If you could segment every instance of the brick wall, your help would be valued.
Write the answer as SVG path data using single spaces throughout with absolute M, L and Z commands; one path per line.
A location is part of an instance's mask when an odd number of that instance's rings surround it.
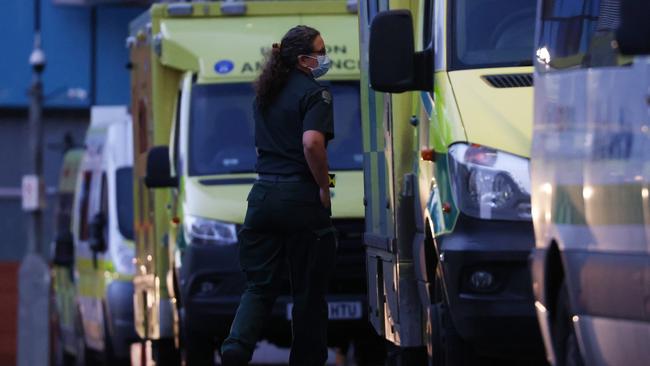
M 0 322 L 0 365 L 7 366 L 16 365 L 16 358 L 17 318 L 18 286 L 17 277 L 19 262 L 0 262 L 0 316 L 2 320 Z

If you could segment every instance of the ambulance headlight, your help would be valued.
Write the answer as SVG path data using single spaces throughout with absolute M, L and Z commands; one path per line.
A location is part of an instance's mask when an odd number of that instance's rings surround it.
M 531 213 L 529 160 L 504 152 L 478 145 L 456 144 L 449 148 L 449 163 L 450 177 L 455 204 L 466 215 L 482 219 L 531 221 Z
M 184 217 L 184 232 L 186 243 L 194 245 L 227 245 L 236 244 L 238 239 L 237 238 L 236 225 L 232 223 L 228 223 L 189 215 Z
M 116 241 L 116 245 L 110 245 L 109 247 L 113 261 L 115 266 L 115 270 L 119 273 L 129 275 L 135 274 L 135 266 L 133 262 L 135 254 L 135 250 L 134 246 L 132 242 L 128 242 L 122 238 Z

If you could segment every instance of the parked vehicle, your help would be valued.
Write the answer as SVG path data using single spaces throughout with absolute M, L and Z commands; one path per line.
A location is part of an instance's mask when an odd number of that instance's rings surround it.
M 61 175 L 61 189 L 58 206 L 59 231 L 54 246 L 53 288 L 59 327 L 62 353 L 60 359 L 70 363 L 73 355 L 77 365 L 106 365 L 129 364 L 130 343 L 137 341 L 133 323 L 133 286 L 132 282 L 134 249 L 133 240 L 132 142 L 130 119 L 126 107 L 93 107 L 91 111 L 91 121 L 85 140 L 85 146 L 82 153 L 75 151 L 68 153 Z M 74 199 L 71 193 L 74 180 Z
M 50 366 L 72 365 L 75 361 L 76 355 L 76 338 L 77 332 L 75 320 L 75 306 L 74 267 L 74 247 L 71 235 L 72 216 L 76 182 L 80 163 L 83 157 L 84 149 L 76 148 L 67 151 L 64 155 L 62 166 L 60 171 L 54 215 L 55 231 L 55 239 L 52 245 L 50 317 L 51 322 L 50 329 Z
M 157 4 L 131 24 L 131 50 L 136 166 L 136 203 L 137 270 L 135 280 L 136 324 L 140 337 L 153 341 L 153 357 L 160 363 L 177 363 L 179 350 L 188 365 L 201 364 L 212 359 L 219 343 L 226 337 L 245 283 L 238 259 L 237 233 L 244 219 L 247 195 L 255 179 L 254 166 L 256 159 L 252 110 L 254 92 L 251 83 L 258 75 L 265 53 L 293 26 L 304 23 L 319 29 L 326 41 L 333 66 L 325 81 L 333 92 L 336 138 L 329 146 L 331 170 L 336 173 L 337 187 L 333 189 L 333 220 L 339 232 L 338 265 L 329 296 L 331 346 L 345 346 L 356 339 L 358 352 L 368 356 L 381 356 L 381 348 L 367 322 L 364 251 L 362 241 L 363 223 L 361 127 L 359 105 L 359 79 L 356 6 L 350 8 L 345 1 L 250 1 L 242 2 Z M 264 337 L 276 345 L 289 346 L 291 338 L 289 323 L 291 301 L 288 281 L 275 307 Z
M 534 243 L 530 198 L 529 157 L 532 128 L 532 54 L 536 1 L 446 0 L 425 0 L 409 2 L 371 0 L 360 2 L 362 114 L 364 129 L 366 232 L 370 318 L 376 330 L 400 348 L 391 362 L 408 365 L 428 362 L 432 365 L 477 365 L 482 357 L 515 358 L 543 358 L 543 348 L 536 321 L 527 260 Z
M 532 259 L 535 303 L 549 362 L 554 365 L 646 365 L 650 363 L 650 234 L 649 175 L 650 147 L 648 101 L 650 86 L 650 3 L 643 0 L 591 0 L 568 2 L 541 0 L 537 20 L 535 75 L 535 129 L 532 154 L 532 191 L 536 246 Z

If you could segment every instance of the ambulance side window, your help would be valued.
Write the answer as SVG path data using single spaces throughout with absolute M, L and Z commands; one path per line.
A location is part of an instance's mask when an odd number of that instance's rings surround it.
M 104 217 L 108 217 L 108 190 L 106 172 L 102 173 L 101 188 L 101 195 L 100 212 L 106 216 Z
M 180 90 L 178 93 L 176 105 L 176 111 L 174 123 L 173 141 L 172 142 L 173 166 L 176 178 L 182 174 L 181 170 L 180 161 L 180 133 L 181 125 L 180 127 L 181 111 L 181 103 L 182 93 Z
M 79 216 L 80 222 L 78 232 L 79 240 L 88 240 L 89 233 L 89 229 L 88 225 L 89 223 L 88 212 L 89 207 L 90 195 L 89 195 L 92 177 L 92 171 L 84 171 L 82 177 L 82 183 L 80 189 L 80 195 Z
M 100 211 L 104 218 L 106 225 L 104 225 L 104 229 L 103 236 L 104 234 L 105 243 L 108 244 L 108 226 L 107 224 L 109 220 L 109 203 L 108 184 L 107 177 L 105 172 L 102 173 L 101 188 L 101 194 Z

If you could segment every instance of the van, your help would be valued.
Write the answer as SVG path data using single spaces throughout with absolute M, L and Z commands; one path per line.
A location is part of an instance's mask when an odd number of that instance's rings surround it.
M 91 122 L 86 135 L 84 150 L 79 162 L 72 206 L 72 225 L 57 238 L 55 249 L 55 260 L 62 268 L 58 268 L 54 282 L 54 290 L 57 304 L 65 305 L 58 308 L 64 350 L 71 355 L 73 350 L 76 364 L 96 365 L 101 364 L 107 365 L 128 364 L 131 343 L 137 340 L 133 323 L 133 286 L 132 282 L 134 270 L 132 165 L 132 130 L 128 110 L 124 106 L 92 107 L 91 112 Z M 65 206 L 63 201 L 71 197 L 61 196 L 60 205 Z M 74 258 L 65 255 L 74 252 Z M 64 168 L 63 175 L 69 174 Z
M 532 75 L 531 60 L 537 1 L 533 0 L 507 1 L 485 0 L 422 0 L 410 2 L 367 0 L 360 3 L 362 112 L 364 131 L 366 234 L 370 319 L 376 330 L 399 348 L 390 362 L 408 364 L 461 365 L 481 364 L 485 358 L 543 359 L 543 349 L 534 310 L 527 259 L 534 244 L 530 197 L 529 157 L 532 131 Z
M 74 282 L 74 245 L 71 235 L 72 215 L 76 183 L 80 163 L 84 152 L 83 148 L 74 148 L 65 152 L 59 175 L 54 213 L 54 231 L 55 239 L 51 246 L 52 250 L 50 304 L 50 344 L 52 344 L 50 366 L 73 365 L 75 360 L 76 350 L 75 344 L 77 333 L 74 308 L 75 291 Z
M 330 319 L 330 346 L 346 348 L 351 341 L 365 358 L 381 357 L 381 345 L 367 322 L 364 251 L 362 242 L 363 218 L 361 124 L 360 120 L 357 21 L 355 4 L 335 1 L 263 1 L 157 4 L 131 24 L 131 54 L 134 116 L 137 266 L 135 281 L 136 324 L 140 337 L 152 341 L 153 358 L 162 363 L 176 363 L 181 356 L 189 365 L 210 363 L 219 344 L 227 335 L 244 287 L 244 277 L 239 266 L 237 234 L 244 220 L 247 194 L 256 178 L 254 167 L 256 160 L 252 111 L 254 92 L 252 84 L 261 69 L 265 54 L 293 25 L 306 24 L 322 31 L 333 66 L 323 82 L 330 86 L 333 95 L 336 137 L 329 146 L 331 170 L 336 173 L 336 186 L 333 190 L 333 221 L 339 233 L 338 263 L 328 296 Z M 291 341 L 290 318 L 292 305 L 287 281 L 276 304 L 264 337 L 278 346 L 289 346 Z
M 650 138 L 649 92 L 650 88 L 650 3 L 643 0 L 586 0 L 563 5 L 557 1 L 541 0 L 537 20 L 535 71 L 535 124 L 531 165 L 533 210 L 536 244 L 532 257 L 533 287 L 537 314 L 546 349 L 547 359 L 553 365 L 646 365 L 650 363 L 650 222 L 649 186 Z

